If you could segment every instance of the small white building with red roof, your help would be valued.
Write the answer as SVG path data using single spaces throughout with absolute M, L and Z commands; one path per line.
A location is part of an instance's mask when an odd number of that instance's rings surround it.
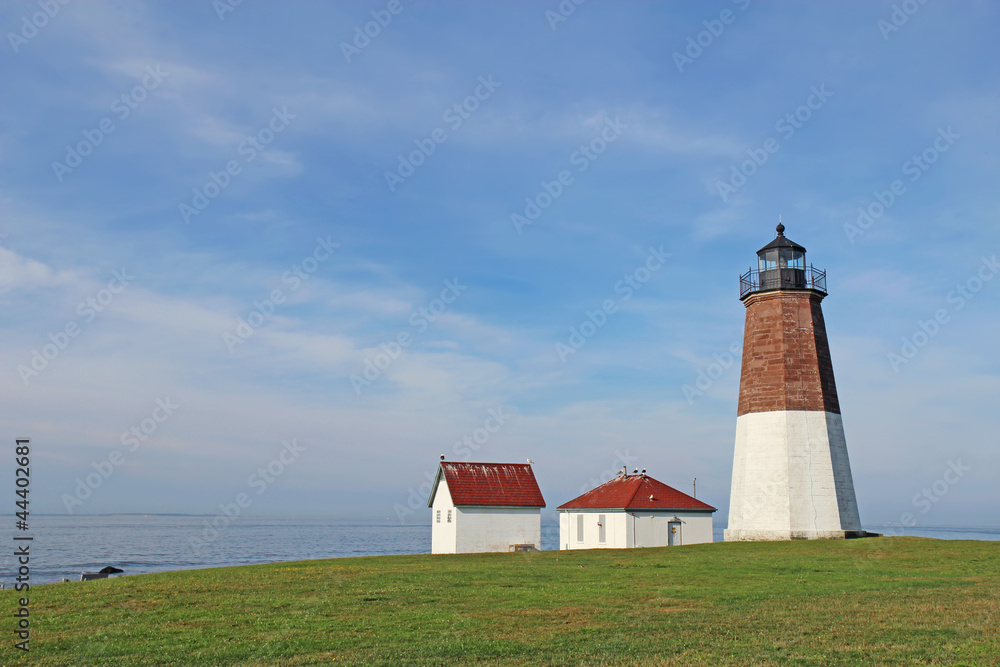
M 560 522 L 560 549 L 627 548 L 673 546 L 713 542 L 713 514 L 717 509 L 651 477 L 643 473 L 630 475 L 624 472 L 614 479 L 558 507 Z
M 511 551 L 516 548 L 541 548 L 541 510 L 545 504 L 530 464 L 453 462 L 442 461 L 432 484 L 428 504 L 432 511 L 432 554 Z

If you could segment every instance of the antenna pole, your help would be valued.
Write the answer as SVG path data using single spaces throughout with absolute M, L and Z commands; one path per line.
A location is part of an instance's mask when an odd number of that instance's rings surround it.
M 696 478 L 697 477 L 693 478 L 693 496 L 696 500 Z

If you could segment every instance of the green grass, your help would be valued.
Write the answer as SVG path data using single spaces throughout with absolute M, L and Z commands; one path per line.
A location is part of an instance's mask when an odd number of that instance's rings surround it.
M 1000 543 L 900 538 L 843 541 L 713 544 L 661 549 L 338 559 L 155 574 L 40 586 L 31 590 L 32 636 L 30 656 L 15 650 L 6 627 L 0 662 L 5 665 L 225 665 L 402 664 L 572 665 L 585 664 L 666 665 L 1000 665 Z M 16 592 L 2 592 L 4 621 L 12 631 Z

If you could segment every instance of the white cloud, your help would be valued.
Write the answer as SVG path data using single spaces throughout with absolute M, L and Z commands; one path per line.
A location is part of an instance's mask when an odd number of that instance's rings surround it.
M 41 287 L 53 287 L 69 284 L 77 280 L 79 276 L 71 271 L 54 269 L 43 263 L 23 256 L 0 245 L 0 293 L 8 292 L 15 289 L 28 290 Z

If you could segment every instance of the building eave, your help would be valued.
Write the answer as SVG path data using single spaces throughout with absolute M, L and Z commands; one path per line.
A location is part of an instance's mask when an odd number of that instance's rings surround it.
M 491 508 L 514 509 L 538 509 L 545 508 L 547 505 L 484 505 L 480 504 L 476 505 L 470 504 L 456 504 L 455 508 Z
M 428 509 L 432 507 L 443 472 L 442 466 L 439 463 L 435 477 L 433 481 L 427 504 Z
M 658 508 L 630 507 L 624 508 L 618 507 L 614 508 L 602 507 L 569 507 L 561 506 L 555 509 L 559 512 L 586 511 L 623 512 L 635 512 L 639 511 L 646 512 L 671 512 L 675 513 L 680 512 L 689 512 L 712 513 L 717 512 L 718 508 Z

